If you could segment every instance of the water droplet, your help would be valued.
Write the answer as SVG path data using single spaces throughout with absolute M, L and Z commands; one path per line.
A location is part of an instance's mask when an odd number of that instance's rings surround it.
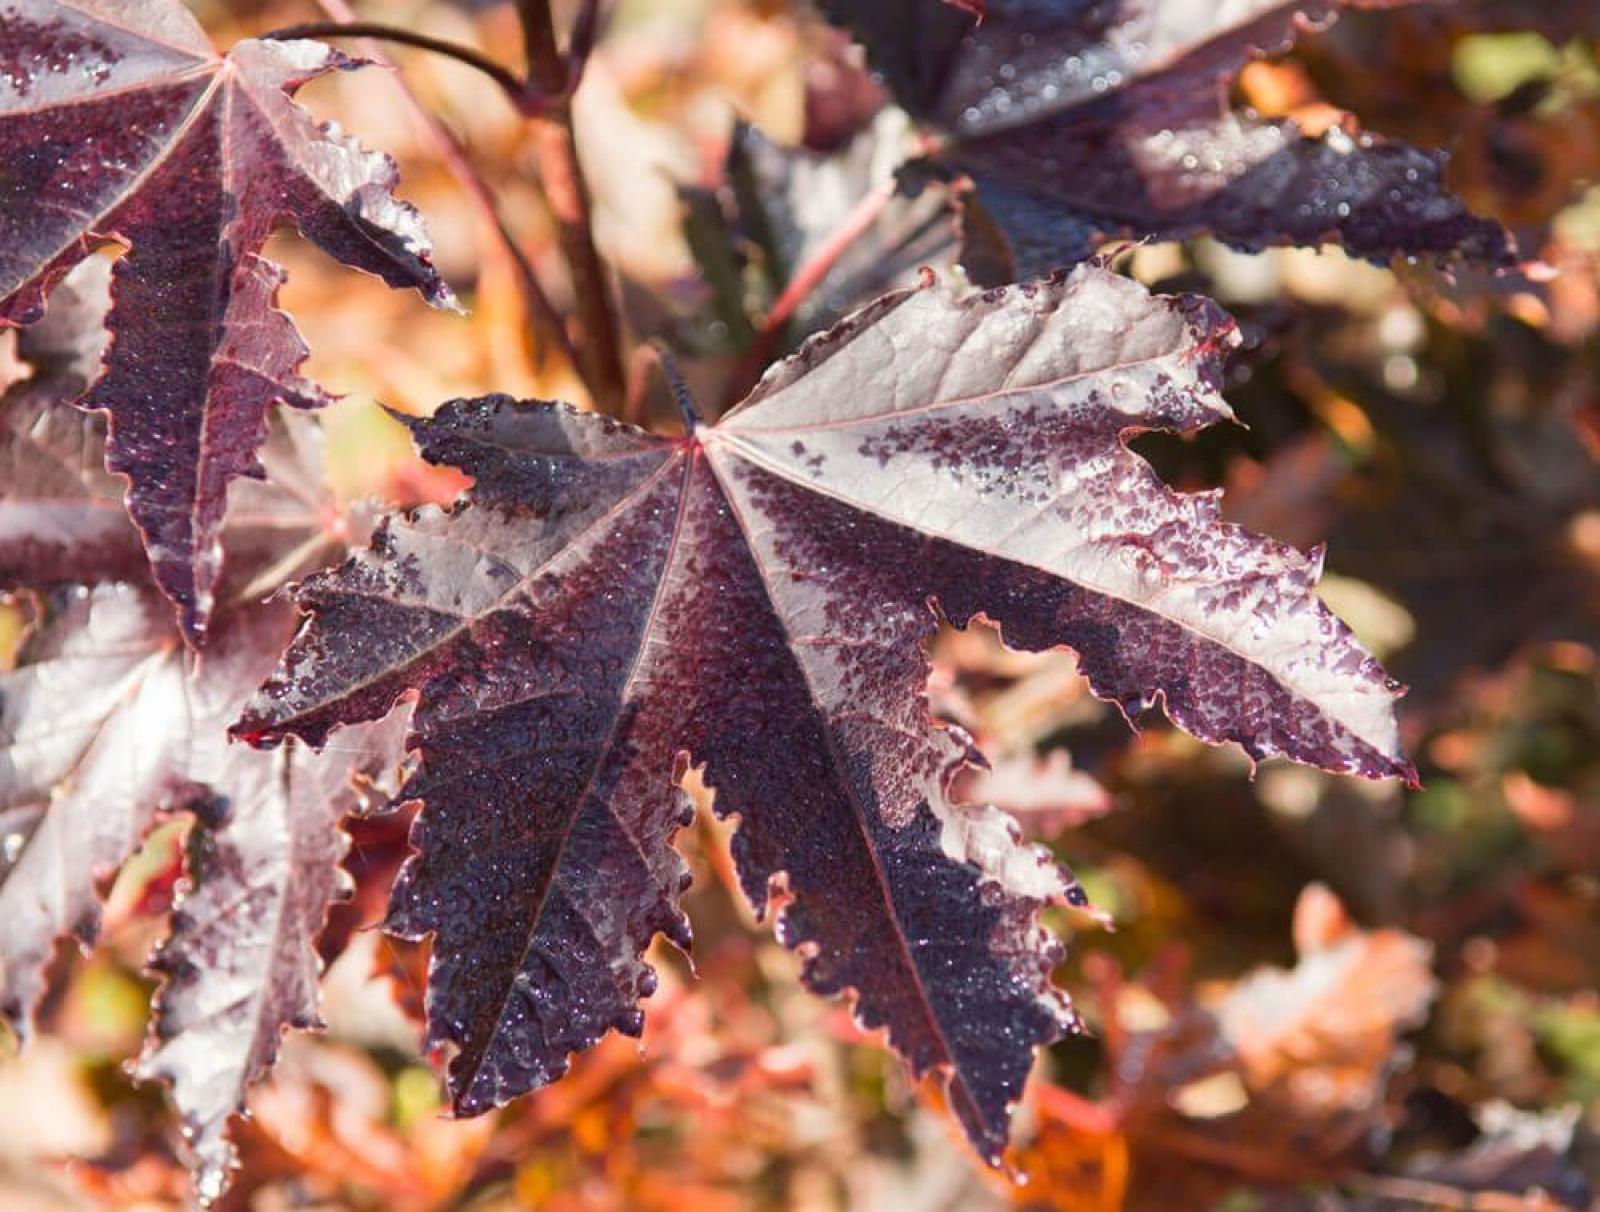
M 214 1169 L 206 1169 L 199 1177 L 197 1181 L 197 1193 L 202 1204 L 210 1204 L 219 1199 L 223 1192 L 225 1177 L 221 1171 Z

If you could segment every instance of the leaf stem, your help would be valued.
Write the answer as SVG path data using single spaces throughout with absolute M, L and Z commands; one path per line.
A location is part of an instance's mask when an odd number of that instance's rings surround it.
M 686 433 L 692 435 L 703 422 L 693 397 L 684 379 L 675 356 L 663 341 L 653 339 L 647 346 L 653 353 L 684 422 Z
M 532 114 L 534 141 L 542 185 L 557 225 L 558 241 L 569 268 L 578 309 L 580 328 L 579 354 L 583 364 L 583 377 L 598 407 L 616 416 L 626 399 L 625 373 L 620 350 L 619 321 L 612 295 L 612 285 L 593 241 L 591 197 L 575 143 L 570 98 L 578 75 L 573 62 L 586 60 L 598 30 L 598 0 L 586 0 L 574 24 L 572 58 L 562 55 L 556 36 L 549 0 L 517 0 L 516 8 L 523 31 L 530 90 L 540 95 L 542 103 Z
M 890 177 L 860 199 L 834 232 L 796 272 L 774 303 L 761 328 L 729 379 L 725 408 L 733 406 L 754 386 L 768 362 L 784 330 L 798 309 L 828 274 L 849 246 L 864 233 L 881 214 L 896 192 L 897 180 Z
M 578 312 L 580 335 L 578 349 L 583 377 L 598 407 L 615 415 L 625 398 L 625 379 L 619 344 L 619 323 L 609 276 L 593 241 L 591 197 L 578 155 L 572 127 L 570 104 L 563 102 L 533 121 L 533 139 L 543 189 L 557 226 L 557 239 L 570 270 Z
M 531 325 L 542 340 L 556 347 L 582 379 L 584 370 L 561 316 L 546 293 L 529 258 L 499 212 L 492 190 L 470 161 L 454 133 L 421 102 L 402 75 L 394 76 L 408 104 L 423 124 L 445 164 L 465 192 L 484 223 L 500 243 L 515 270 Z M 318 0 L 319 6 L 346 29 L 355 24 L 353 12 L 343 0 Z M 379 63 L 389 62 L 374 46 L 369 52 Z
M 525 82 L 513 72 L 470 47 L 379 22 L 363 21 L 324 21 L 303 23 L 274 30 L 260 35 L 263 40 L 316 39 L 334 37 L 359 37 L 409 46 L 445 56 L 470 66 L 495 81 L 519 112 L 527 113 L 529 104 L 529 91 Z
M 511 254 L 535 324 L 570 358 L 595 405 L 615 415 L 623 405 L 626 393 L 617 313 L 609 277 L 593 241 L 591 200 L 573 136 L 570 94 L 598 34 L 599 0 L 585 0 L 575 22 L 571 60 L 559 50 L 548 0 L 516 0 L 527 52 L 529 78 L 525 80 L 469 48 L 377 22 L 342 20 L 299 24 L 263 35 L 272 38 L 355 36 L 384 40 L 442 53 L 479 69 L 496 81 L 521 113 L 530 120 L 541 181 L 557 226 L 558 242 L 568 266 L 577 303 L 579 338 L 575 344 L 539 283 L 534 271 L 500 216 L 486 183 L 468 164 L 453 136 L 411 95 L 450 166 Z M 326 11 L 349 14 L 342 0 L 319 0 Z

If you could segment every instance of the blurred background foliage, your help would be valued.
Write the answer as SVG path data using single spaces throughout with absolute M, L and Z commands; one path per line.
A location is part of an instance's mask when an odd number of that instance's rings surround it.
M 1590 1207 L 1600 1180 L 1600 381 L 1600 8 L 1590 0 L 1462 0 L 1462 4 L 1352 15 L 1284 59 L 1251 65 L 1236 86 L 1249 105 L 1318 128 L 1346 119 L 1452 153 L 1454 187 L 1514 230 L 1532 269 L 1499 279 L 1422 264 L 1377 268 L 1327 251 L 1237 255 L 1209 242 L 1132 248 L 1120 263 L 1149 284 L 1212 293 L 1237 314 L 1247 338 L 1227 393 L 1245 426 L 1139 444 L 1169 479 L 1187 489 L 1224 486 L 1234 519 L 1301 545 L 1328 544 L 1327 598 L 1411 689 L 1401 720 L 1424 787 L 1364 784 L 1278 763 L 1253 774 L 1237 749 L 1209 750 L 1151 717 L 1137 731 L 1087 694 L 1068 654 L 1012 655 L 982 631 L 941 637 L 932 692 L 936 712 L 970 729 L 994 762 L 968 789 L 1006 807 L 1080 873 L 1102 915 L 1059 913 L 1072 955 L 1060 974 L 1093 1028 L 1040 1058 L 1007 1176 L 985 1172 L 934 1103 L 838 1006 L 800 992 L 796 964 L 739 899 L 720 829 L 706 814 L 682 839 L 695 870 L 693 965 L 667 947 L 642 1044 L 611 1037 L 556 1086 L 476 1121 L 450 1122 L 417 1041 L 424 953 L 378 934 L 385 887 L 405 854 L 405 815 L 352 824 L 358 895 L 329 922 L 326 1034 L 294 1037 L 239 1134 L 246 1167 L 224 1206 L 243 1209 L 987 1209 L 1542 1209 Z M 621 0 L 576 101 L 579 136 L 596 197 L 598 241 L 618 272 L 633 334 L 674 343 L 706 400 L 718 400 L 772 291 L 748 250 L 695 236 L 726 200 L 724 169 L 737 118 L 781 146 L 837 152 L 883 101 L 846 44 L 800 6 L 776 0 Z M 514 274 L 389 71 L 318 81 L 306 100 L 401 160 L 405 193 L 428 216 L 444 271 L 472 308 L 464 320 L 340 271 L 285 237 L 270 251 L 292 269 L 284 300 L 313 349 L 309 373 L 346 398 L 327 414 L 335 487 L 346 496 L 448 497 L 377 403 L 420 413 L 451 397 L 496 391 L 582 401 L 576 376 L 528 335 Z M 180 873 L 182 821 L 161 827 L 115 883 L 102 947 L 88 960 L 64 948 L 42 1039 L 22 1057 L 0 1044 L 0 1206 L 7 1210 L 183 1207 L 189 1182 L 162 1093 L 130 1082 L 152 985 L 141 971 Z M 524 130 L 490 85 L 450 62 L 402 52 L 399 74 L 460 141 L 559 303 L 569 295 Z M 362 14 L 497 51 L 518 44 L 506 4 L 392 0 Z M 203 0 L 196 7 L 220 42 L 322 15 L 310 3 Z M 646 392 L 631 405 L 645 419 L 663 406 Z

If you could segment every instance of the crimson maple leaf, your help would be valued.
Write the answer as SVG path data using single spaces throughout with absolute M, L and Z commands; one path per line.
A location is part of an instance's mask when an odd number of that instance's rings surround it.
M 904 106 L 943 138 L 937 164 L 972 176 L 981 205 L 1009 238 L 1016 276 L 1031 277 L 1083 260 L 1105 234 L 1181 238 L 1208 232 L 1237 247 L 1337 242 L 1359 258 L 1459 254 L 1502 265 L 1512 259 L 1509 238 L 1497 223 L 1474 216 L 1443 188 L 1441 157 L 1341 126 L 1309 138 L 1293 122 L 1265 119 L 1230 107 L 1226 81 L 1252 58 L 1287 48 L 1298 28 L 1349 7 L 1388 7 L 1406 0 L 1244 0 L 1224 5 L 1172 0 L 991 0 L 978 19 L 949 5 L 920 0 L 817 0 L 824 12 L 856 33 Z
M 1157 701 L 1194 735 L 1369 776 L 1411 775 L 1396 746 L 1392 685 L 1314 594 L 1318 560 L 1218 521 L 1216 496 L 1173 494 L 1124 443 L 1138 429 L 1193 429 L 1231 416 L 1216 390 L 1234 326 L 1206 301 L 1159 297 L 1097 266 L 1067 279 L 958 301 L 936 288 L 887 297 L 801 348 L 719 424 L 669 439 L 563 407 L 493 398 L 453 402 L 411 426 L 425 458 L 464 470 L 476 483 L 456 507 L 389 519 L 366 552 L 297 591 L 309 619 L 236 730 L 258 744 L 296 735 L 320 746 L 339 726 L 382 717 L 401 697 L 417 696 L 409 742 L 420 764 L 399 794 L 422 803 L 412 858 L 395 887 L 389 927 L 408 938 L 433 934 L 428 1039 L 456 1047 L 448 1076 L 457 1112 L 477 1113 L 563 1074 L 570 1055 L 613 1028 L 637 1034 L 655 975 L 640 957 L 657 931 L 686 946 L 690 930 L 675 901 L 688 876 L 670 841 L 690 810 L 675 778 L 702 763 L 720 814 L 740 818 L 732 843 L 745 890 L 759 911 L 781 885 L 778 937 L 804 955 L 803 980 L 819 994 L 852 993 L 861 1023 L 882 1028 L 917 1073 L 938 1072 L 971 1139 L 994 1161 L 1037 1045 L 1076 1021 L 1049 977 L 1060 948 L 1035 919 L 1044 900 L 1083 901 L 1075 881 L 994 809 L 955 801 L 948 785 L 972 753 L 964 735 L 929 718 L 925 645 L 942 615 L 960 627 L 982 614 L 1018 648 L 1074 647 L 1095 690 L 1133 713 Z
M 146 544 L 157 582 L 177 606 L 186 634 L 197 639 L 212 612 L 222 556 L 218 539 L 231 481 L 262 474 L 256 456 L 273 402 L 309 409 L 327 402 L 323 392 L 296 373 L 307 350 L 274 300 L 284 273 L 259 253 L 276 226 L 291 222 L 333 257 L 448 306 L 452 296 L 433 269 L 420 217 L 390 193 L 396 174 L 389 158 L 364 150 L 334 127 L 319 125 L 288 96 L 310 78 L 362 64 L 316 42 L 246 40 L 220 56 L 178 0 L 6 0 L 0 8 L 0 313 L 0 324 L 36 321 L 50 286 L 98 245 L 116 241 L 130 250 L 117 264 L 106 365 L 80 403 L 109 413 L 108 467 L 128 479 L 127 504 Z

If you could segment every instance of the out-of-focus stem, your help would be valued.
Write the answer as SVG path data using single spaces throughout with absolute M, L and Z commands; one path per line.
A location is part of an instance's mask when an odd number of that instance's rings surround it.
M 616 416 L 626 404 L 627 393 L 616 307 L 611 296 L 611 280 L 595 246 L 589 191 L 573 136 L 572 89 L 580 68 L 562 54 L 548 0 L 517 0 L 517 17 L 522 23 L 523 44 L 528 58 L 528 87 L 542 96 L 542 103 L 533 115 L 533 147 L 539 161 L 539 176 L 552 216 L 578 304 L 579 346 L 582 375 L 596 406 Z M 594 40 L 595 6 L 585 4 L 574 30 L 574 56 L 587 57 L 587 49 Z
M 302 23 L 262 33 L 260 38 L 272 40 L 323 39 L 333 37 L 357 37 L 410 46 L 454 59 L 471 67 L 495 81 L 515 107 L 522 111 L 525 104 L 526 89 L 523 81 L 508 69 L 469 47 L 386 24 L 352 19 Z
M 574 21 L 567 52 L 566 95 L 570 96 L 577 88 L 599 35 L 601 20 L 601 0 L 584 0 Z
M 547 115 L 533 120 L 533 136 L 543 188 L 557 226 L 558 240 L 571 274 L 580 328 L 578 350 L 584 378 L 598 407 L 615 414 L 625 396 L 624 372 L 619 347 L 618 319 L 610 279 L 593 240 L 591 202 L 572 131 L 570 106 L 564 102 Z
M 615 415 L 625 406 L 626 388 L 618 321 L 610 279 L 593 241 L 591 199 L 574 138 L 570 94 L 576 73 L 557 42 L 549 0 L 517 0 L 517 10 L 523 31 L 530 88 L 542 94 L 545 102 L 531 119 L 541 181 L 557 227 L 558 240 L 571 275 L 580 329 L 578 348 L 584 378 L 598 407 Z M 575 51 L 585 56 L 594 36 L 595 7 L 587 4 L 579 18 Z
M 516 8 L 523 32 L 529 82 L 546 95 L 560 95 L 566 91 L 568 67 L 557 42 L 549 0 L 517 0 Z
M 492 190 L 470 162 L 456 137 L 418 98 L 402 76 L 397 73 L 395 77 L 408 103 L 423 124 L 441 157 L 489 229 L 498 239 L 514 267 L 530 322 L 541 341 L 557 348 L 583 379 L 584 368 L 567 333 L 563 319 L 546 294 L 529 259 L 499 213 Z M 353 22 L 355 15 L 344 0 L 318 0 L 319 6 L 336 21 L 347 24 Z M 365 50 L 376 62 L 387 63 L 387 59 L 377 47 L 369 45 Z M 585 379 L 585 384 L 592 394 L 597 389 Z

